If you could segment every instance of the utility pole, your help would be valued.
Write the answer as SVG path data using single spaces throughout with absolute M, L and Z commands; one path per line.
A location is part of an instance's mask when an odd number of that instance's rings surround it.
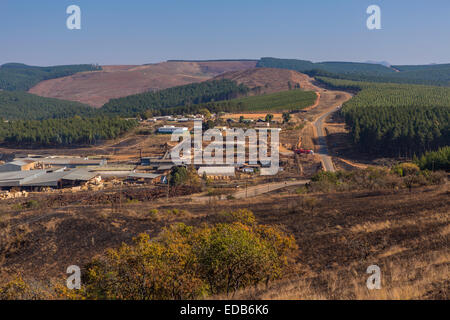
M 122 182 L 120 183 L 119 196 L 119 212 L 123 211 L 122 210 Z
M 167 202 L 169 202 L 170 186 L 169 176 L 167 174 L 167 179 L 166 177 L 167 183 Z
M 248 192 L 247 179 L 245 181 L 246 198 L 248 198 Z

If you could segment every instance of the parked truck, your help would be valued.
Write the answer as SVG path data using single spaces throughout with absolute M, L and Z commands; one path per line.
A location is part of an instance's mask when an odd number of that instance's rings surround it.
M 309 149 L 297 149 L 293 151 L 297 154 L 308 154 L 313 155 L 314 153 L 314 151 Z

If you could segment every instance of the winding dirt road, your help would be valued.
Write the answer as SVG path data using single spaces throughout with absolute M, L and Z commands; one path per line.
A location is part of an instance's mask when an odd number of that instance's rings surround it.
M 233 193 L 230 195 L 235 199 L 243 199 L 253 197 L 270 192 L 292 186 L 305 185 L 311 181 L 309 180 L 297 180 L 295 181 L 291 181 L 277 182 L 258 185 L 240 189 L 240 190 Z M 223 195 L 214 197 L 206 196 L 191 196 L 191 199 L 196 202 L 207 203 L 211 201 L 212 199 L 217 200 L 226 200 L 228 195 Z
M 326 133 L 324 127 L 327 118 L 333 113 L 339 110 L 343 103 L 352 98 L 352 95 L 346 92 L 340 91 L 332 91 L 317 87 L 317 90 L 319 94 L 319 102 L 315 108 L 308 111 L 307 115 L 310 115 L 314 119 L 312 123 L 314 130 L 316 141 L 315 140 L 316 148 L 316 152 L 320 157 L 325 171 L 335 172 L 335 168 L 327 146 L 326 137 Z
M 317 133 L 317 140 L 318 144 L 316 145 L 317 153 L 321 158 L 324 170 L 326 171 L 335 172 L 335 168 L 331 157 L 328 150 L 326 139 L 326 134 L 324 128 L 324 123 L 327 118 L 338 109 L 332 109 L 319 117 L 313 124 L 315 128 L 315 132 Z

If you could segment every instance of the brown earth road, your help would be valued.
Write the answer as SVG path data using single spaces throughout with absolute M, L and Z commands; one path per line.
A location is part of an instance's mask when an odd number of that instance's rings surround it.
M 340 91 L 331 91 L 316 87 L 316 92 L 318 95 L 318 102 L 315 107 L 308 110 L 306 116 L 311 116 L 313 119 L 312 124 L 314 127 L 316 149 L 316 153 L 320 156 L 324 170 L 334 172 L 335 168 L 328 150 L 326 140 L 326 133 L 324 129 L 324 124 L 327 118 L 341 107 L 343 103 L 351 99 L 352 95 L 346 92 Z
M 287 187 L 301 185 L 305 185 L 311 181 L 309 180 L 298 180 L 294 181 L 287 181 L 270 183 L 246 187 L 248 188 L 243 188 L 231 194 L 232 197 L 236 199 L 243 199 L 257 196 L 263 194 L 282 189 Z M 214 197 L 206 196 L 201 194 L 197 195 L 190 196 L 193 202 L 209 203 L 212 199 L 217 200 L 226 200 L 228 195 L 223 195 Z

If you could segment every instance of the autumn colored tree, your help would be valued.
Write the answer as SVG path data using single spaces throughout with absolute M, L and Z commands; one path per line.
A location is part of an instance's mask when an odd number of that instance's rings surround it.
M 177 224 L 165 229 L 156 239 L 151 239 L 147 234 L 143 234 L 134 239 L 134 245 L 123 244 L 119 249 L 110 249 L 101 257 L 93 261 L 87 266 L 83 281 L 85 285 L 83 291 L 86 298 L 91 299 L 198 299 L 212 294 L 225 293 L 229 294 L 239 289 L 276 279 L 288 272 L 297 251 L 295 240 L 277 228 L 258 225 L 252 213 L 245 210 L 229 214 L 230 223 L 222 223 L 212 226 L 204 225 L 198 228 Z

